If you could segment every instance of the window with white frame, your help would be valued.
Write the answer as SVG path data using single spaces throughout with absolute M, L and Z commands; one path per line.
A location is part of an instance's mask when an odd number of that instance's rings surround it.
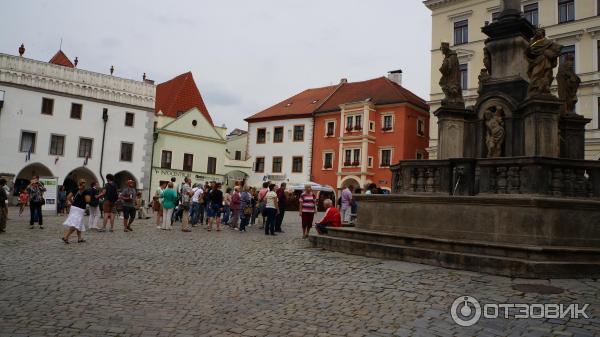
M 323 155 L 323 169 L 332 169 L 333 167 L 333 152 L 325 152 Z
M 21 136 L 20 147 L 19 145 L 20 152 L 29 152 L 33 153 L 35 152 L 36 140 L 36 132 L 23 131 L 21 132 Z
M 459 67 L 460 77 L 461 89 L 463 90 L 467 90 L 468 88 L 468 65 L 466 64 L 460 64 Z
M 356 115 L 355 117 L 354 126 L 355 130 L 361 130 L 362 128 L 362 115 Z
M 295 156 L 293 157 L 292 158 L 292 173 L 302 173 L 303 171 L 303 157 L 301 156 Z
M 418 120 L 417 118 L 417 135 L 421 136 L 425 136 L 425 124 L 424 120 L 419 118 Z
M 278 126 L 280 127 L 274 127 L 273 136 L 273 143 L 279 143 L 283 142 L 284 134 L 284 127 L 282 126 Z
M 534 3 L 523 6 L 523 14 L 524 16 L 532 25 L 537 26 L 539 21 L 538 16 L 538 2 Z
M 346 119 L 346 131 L 349 132 L 353 129 L 353 125 L 354 117 L 352 116 L 347 116 Z
M 416 158 L 417 160 L 421 160 L 424 159 L 424 153 L 421 151 L 417 150 L 416 154 Z
M 275 156 L 272 160 L 272 173 L 281 173 L 282 171 L 283 157 L 279 156 Z
M 559 14 L 558 21 L 559 23 L 563 23 L 576 20 L 575 19 L 575 0 L 558 0 L 558 10 Z
M 393 129 L 393 115 L 389 114 L 390 115 L 383 115 L 382 118 L 382 131 L 386 132 L 388 131 L 392 131 Z
M 370 156 L 368 158 L 368 167 L 371 168 L 373 167 L 373 158 L 374 157 Z
M 455 22 L 454 23 L 454 45 L 458 45 L 468 43 L 468 20 L 463 20 Z
M 92 157 L 92 153 L 93 139 L 89 138 L 80 137 L 79 141 L 78 150 L 78 157 L 83 158 L 90 158 Z
M 344 166 L 351 166 L 352 164 L 352 150 L 350 149 L 346 149 L 344 152 Z
M 335 132 L 335 121 L 326 121 L 326 135 L 327 137 L 331 137 L 334 136 Z
M 362 130 L 362 115 L 348 115 L 350 116 L 346 116 L 346 131 L 349 132 L 354 131 L 358 131 Z
M 380 167 L 389 167 L 391 163 L 392 158 L 392 149 L 380 149 Z
M 50 144 L 50 148 L 49 153 L 50 155 L 54 155 L 63 156 L 64 154 L 65 136 L 63 135 L 57 135 L 53 134 L 51 135 Z
M 360 157 L 361 159 L 360 153 L 360 149 L 354 149 L 353 152 L 353 160 L 352 165 L 354 166 L 356 166 L 360 165 Z
M 369 131 L 374 132 L 375 130 L 375 122 L 373 121 L 369 121 Z
M 575 47 L 574 45 L 566 45 L 568 46 L 563 46 L 559 59 L 559 64 L 563 64 L 566 60 L 567 56 L 569 55 L 573 57 L 573 70 L 577 69 L 576 68 Z

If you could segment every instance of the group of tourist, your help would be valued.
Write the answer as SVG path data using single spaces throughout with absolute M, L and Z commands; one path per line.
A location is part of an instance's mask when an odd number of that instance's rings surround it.
M 176 221 L 181 222 L 181 232 L 191 232 L 192 227 L 204 225 L 207 231 L 229 228 L 243 233 L 259 219 L 259 228 L 264 229 L 264 234 L 273 236 L 283 232 L 282 225 L 288 203 L 288 196 L 285 182 L 278 186 L 266 181 L 260 189 L 243 185 L 238 181 L 233 188 L 227 187 L 224 192 L 221 183 L 213 182 L 203 184 L 193 184 L 188 176 L 181 184 L 177 185 L 176 178 L 160 183 L 160 187 L 155 191 L 151 205 L 155 215 L 157 229 L 172 230 Z M 146 218 L 141 192 L 136 191 L 134 180 L 127 181 L 125 187 L 119 191 L 113 175 L 109 173 L 106 177 L 107 183 L 101 189 L 96 181 L 91 182 L 89 188 L 86 180 L 80 178 L 77 190 L 66 193 L 62 187 L 59 191 L 59 214 L 69 214 L 64 222 L 65 230 L 62 240 L 67 245 L 71 235 L 76 234 L 78 243 L 86 242 L 82 234 L 86 229 L 84 222 L 85 214 L 89 212 L 87 228 L 102 232 L 114 232 L 114 224 L 118 214 L 122 214 L 124 232 L 133 232 L 132 225 L 136 216 Z M 43 229 L 42 207 L 45 201 L 44 196 L 46 189 L 35 175 L 19 196 L 20 215 L 28 202 L 30 211 L 30 229 L 37 223 Z M 307 238 L 314 223 L 314 216 L 318 208 L 318 199 L 310 185 L 306 185 L 298 200 L 298 209 L 302 224 L 303 238 Z M 321 234 L 326 233 L 326 227 L 341 226 L 342 217 L 329 198 L 322 202 L 326 210 L 325 216 L 316 224 L 317 230 Z M 8 193 L 5 180 L 0 179 L 0 233 L 5 231 L 8 208 Z M 353 204 L 351 191 L 347 187 L 341 194 L 341 209 L 345 221 L 349 220 L 350 209 Z M 64 200 L 60 199 L 63 192 Z
M 233 188 L 227 187 L 223 193 L 222 183 L 214 182 L 202 184 L 191 184 L 191 179 L 187 176 L 181 185 L 177 187 L 176 178 L 172 178 L 170 182 L 161 182 L 160 186 L 155 192 L 153 199 L 153 209 L 156 215 L 156 225 L 159 230 L 171 230 L 175 221 L 181 220 L 181 231 L 190 232 L 191 228 L 204 224 L 207 231 L 221 231 L 222 226 L 245 233 L 248 226 L 254 225 L 257 217 L 262 214 L 265 234 L 273 235 L 277 232 L 282 232 L 281 226 L 286 206 L 285 183 L 281 184 L 277 190 L 273 184 L 264 183 L 262 189 L 258 191 L 254 188 L 249 187 L 237 182 Z
M 286 183 L 282 183 L 278 186 L 268 182 L 263 183 L 262 188 L 258 190 L 254 187 L 244 186 L 238 181 L 233 188 L 226 188 L 224 193 L 220 183 L 216 182 L 201 184 L 191 184 L 191 179 L 187 176 L 178 187 L 175 177 L 168 182 L 161 182 L 160 187 L 155 191 L 153 201 L 153 211 L 155 212 L 157 229 L 166 230 L 172 230 L 175 221 L 181 221 L 181 232 L 191 232 L 191 227 L 204 225 L 207 231 L 221 231 L 222 226 L 244 233 L 249 226 L 255 225 L 258 218 L 263 218 L 259 228 L 264 228 L 264 234 L 273 236 L 283 232 L 282 226 L 288 201 Z M 299 199 L 299 214 L 301 218 L 303 233 L 303 238 L 307 238 L 314 221 L 314 216 L 317 211 L 318 200 L 310 185 L 306 185 L 304 190 Z M 340 213 L 334 208 L 332 200 L 326 199 L 323 204 L 327 209 L 325 217 L 318 223 L 320 232 L 325 233 L 325 226 L 341 226 Z M 351 192 L 349 198 L 347 194 L 343 200 L 351 203 Z

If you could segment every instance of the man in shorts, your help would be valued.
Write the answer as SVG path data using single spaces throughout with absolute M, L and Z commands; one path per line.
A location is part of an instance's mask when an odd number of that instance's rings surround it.
M 114 182 L 114 176 L 111 174 L 107 174 L 106 178 L 108 182 L 107 182 L 102 193 L 98 195 L 98 198 L 104 198 L 102 207 L 103 211 L 103 223 L 102 228 L 98 231 L 104 232 L 106 229 L 106 225 L 110 219 L 110 232 L 113 232 L 114 228 L 114 224 L 115 218 L 114 210 L 115 204 L 118 199 L 118 193 L 116 184 Z
M 135 200 L 137 192 L 135 188 L 135 182 L 132 180 L 127 180 L 127 186 L 121 192 L 120 197 L 123 207 L 124 229 L 125 232 L 129 232 L 132 231 L 131 225 L 135 218 L 136 217 Z

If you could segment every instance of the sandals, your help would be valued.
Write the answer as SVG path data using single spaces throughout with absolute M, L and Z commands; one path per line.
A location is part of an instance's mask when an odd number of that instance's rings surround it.
M 79 243 L 84 243 L 87 241 L 85 239 L 81 239 L 81 240 L 76 241 Z
M 64 243 L 65 244 L 69 244 L 69 242 L 67 238 L 66 240 L 63 236 L 61 239 Z

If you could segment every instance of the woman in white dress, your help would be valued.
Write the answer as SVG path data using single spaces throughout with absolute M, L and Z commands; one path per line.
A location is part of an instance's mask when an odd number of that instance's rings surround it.
M 72 204 L 70 208 L 69 215 L 65 222 L 62 224 L 67 228 L 64 233 L 62 239 L 65 244 L 69 244 L 69 237 L 73 232 L 77 232 L 78 243 L 82 243 L 86 241 L 82 238 L 82 232 L 85 231 L 84 220 L 86 205 L 92 200 L 88 189 L 86 191 L 86 180 L 80 179 L 78 186 L 78 190 L 75 194 L 71 193 L 69 197 L 72 197 Z

